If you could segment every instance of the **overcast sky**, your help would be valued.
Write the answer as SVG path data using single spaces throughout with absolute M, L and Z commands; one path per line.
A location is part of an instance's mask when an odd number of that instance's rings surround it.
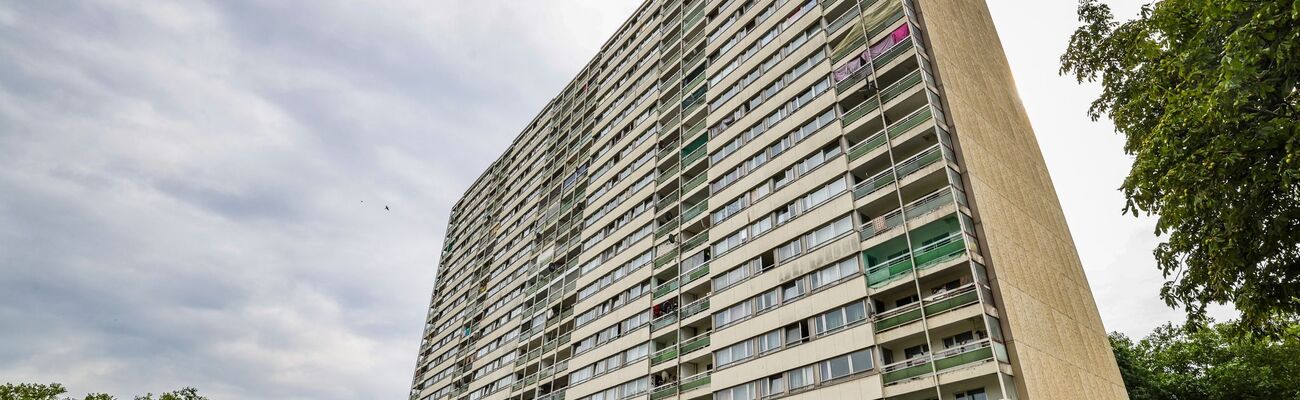
M 516 1 L 512 0 L 139 2 L 122 0 L 0 0 L 0 381 L 62 382 L 74 392 L 108 391 L 121 397 L 191 385 L 218 399 L 405 399 L 450 205 L 487 165 L 594 54 L 640 1 L 622 0 Z M 1130 163 L 1109 123 L 1088 121 L 1084 111 L 1097 88 L 1080 86 L 1056 73 L 1058 57 L 1074 24 L 1073 1 L 989 1 L 1107 328 L 1138 336 L 1179 315 L 1156 298 L 1161 278 L 1153 263 L 1153 219 L 1122 216 L 1119 185 Z M 1120 15 L 1133 15 L 1137 1 L 1121 5 Z

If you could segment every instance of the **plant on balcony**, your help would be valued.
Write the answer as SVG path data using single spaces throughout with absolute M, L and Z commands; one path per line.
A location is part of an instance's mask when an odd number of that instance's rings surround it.
M 1300 6 L 1291 1 L 1219 0 L 1215 1 L 1167 0 L 1145 5 L 1138 19 L 1116 23 L 1108 6 L 1095 0 L 1083 0 L 1077 12 L 1083 25 L 1075 31 L 1062 58 L 1061 73 L 1074 76 L 1079 82 L 1100 80 L 1102 92 L 1088 113 L 1095 120 L 1106 114 L 1126 137 L 1125 152 L 1134 156 L 1133 168 L 1121 187 L 1128 200 L 1124 213 L 1158 215 L 1157 231 L 1165 240 L 1153 252 L 1167 280 L 1160 294 L 1169 305 L 1185 309 L 1191 322 L 1205 321 L 1207 305 L 1232 303 L 1241 312 L 1242 326 L 1257 334 L 1280 335 L 1288 324 L 1300 320 Z

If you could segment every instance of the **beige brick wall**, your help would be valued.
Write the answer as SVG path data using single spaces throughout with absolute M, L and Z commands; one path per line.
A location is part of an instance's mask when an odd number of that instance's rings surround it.
M 1127 399 L 1101 320 L 1032 129 L 1021 103 L 1003 50 L 984 0 L 917 0 L 935 67 L 945 98 L 968 182 L 967 189 L 973 200 L 996 293 L 1003 312 L 1020 399 Z

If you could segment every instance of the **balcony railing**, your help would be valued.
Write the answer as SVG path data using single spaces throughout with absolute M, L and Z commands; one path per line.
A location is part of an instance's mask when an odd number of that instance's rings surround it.
M 860 240 L 867 240 L 898 227 L 903 224 L 903 213 L 899 210 L 895 210 L 891 212 L 873 219 L 862 225 L 860 231 Z
M 859 199 L 867 196 L 895 182 L 894 171 L 890 169 L 882 172 L 857 184 L 854 188 L 854 198 Z
M 935 295 L 923 300 L 925 315 L 932 316 L 973 304 L 979 302 L 979 296 L 976 290 L 977 288 L 976 283 L 971 283 L 959 288 Z
M 682 219 L 684 221 L 691 221 L 696 217 L 702 214 L 707 210 L 708 204 L 707 198 L 699 203 L 687 209 L 683 212 Z
M 708 240 L 708 232 L 703 232 L 696 235 L 682 244 L 682 251 L 689 251 L 700 245 L 704 243 Z
M 657 318 L 652 321 L 651 326 L 652 331 L 654 331 L 668 326 L 674 323 L 678 320 L 678 314 L 675 312 L 671 312 Z
M 991 339 L 985 339 L 977 342 L 969 343 L 956 347 L 944 350 L 934 355 L 934 365 L 936 370 L 941 372 L 945 370 L 994 359 Z
M 913 379 L 933 372 L 933 368 L 930 355 L 921 355 L 909 359 L 882 367 L 882 379 L 885 385 L 889 385 Z
M 868 285 L 874 288 L 879 287 L 898 278 L 900 276 L 912 270 L 913 266 L 912 259 L 909 254 L 903 254 L 873 266 L 868 267 L 867 272 Z
M 705 181 L 707 174 L 701 173 L 701 174 L 692 179 L 684 184 L 680 192 L 680 193 L 684 195 L 688 193 L 693 189 L 701 185 Z
M 695 149 L 690 153 L 684 156 L 681 165 L 688 167 L 692 165 L 697 161 L 703 159 L 705 154 L 708 153 L 704 147 L 700 147 Z
M 887 103 L 892 100 L 911 89 L 922 82 L 921 70 L 918 69 L 903 78 L 880 91 L 881 103 Z
M 921 319 L 922 315 L 921 303 L 913 303 L 877 314 L 874 318 L 875 322 L 875 333 L 883 332 L 903 325 Z
M 881 103 L 877 102 L 874 97 L 869 97 L 864 102 L 859 104 L 849 111 L 845 113 L 841 120 L 843 126 L 847 126 L 851 124 L 871 112 L 879 108 Z
M 658 201 L 656 206 L 659 211 L 667 210 L 667 209 L 671 208 L 675 209 L 678 198 L 678 193 L 671 193 Z
M 933 115 L 933 110 L 927 105 L 911 114 L 903 119 L 892 124 L 888 129 L 889 134 L 891 138 L 897 137 L 903 133 L 907 132 L 923 123 L 932 119 Z
M 845 57 L 864 43 L 865 41 L 864 37 L 860 34 L 855 34 L 851 32 L 849 34 L 851 38 L 847 38 L 838 46 L 832 54 L 831 59 L 832 62 L 837 62 Z
M 856 144 L 849 150 L 849 160 L 855 160 L 886 144 L 887 142 L 885 132 L 883 129 Z
M 707 263 L 698 266 L 686 273 L 680 276 L 681 282 L 683 285 L 704 277 L 709 274 L 709 267 Z
M 710 346 L 710 337 L 707 333 L 688 340 L 680 345 L 680 353 L 684 355 L 689 354 L 697 350 Z
M 924 168 L 929 166 L 942 159 L 943 155 L 940 149 L 940 145 L 936 145 L 925 150 L 899 163 L 896 168 L 897 173 L 899 177 L 905 177 Z
M 897 44 L 893 47 L 877 57 L 872 61 L 876 65 L 885 65 L 908 50 L 915 47 L 913 40 L 909 36 L 909 38 Z
M 910 220 L 918 218 L 936 211 L 944 207 L 957 204 L 953 200 L 953 188 L 950 186 L 946 186 L 915 201 L 904 207 L 906 216 Z
M 936 265 L 943 262 L 958 258 L 964 254 L 966 249 L 966 235 L 962 232 L 958 231 L 954 231 L 944 238 L 917 248 L 915 260 L 918 269 L 922 269 Z
M 855 84 L 861 81 L 871 74 L 872 70 L 869 64 L 861 67 L 844 80 L 836 84 L 836 91 L 842 93 Z
M 654 264 L 655 268 L 658 268 L 668 264 L 675 259 L 678 253 L 678 249 L 673 249 L 664 254 L 659 256 L 654 260 Z
M 680 311 L 682 318 L 689 317 L 709 309 L 709 298 L 705 297 L 697 300 L 681 308 Z
M 834 21 L 829 24 L 826 30 L 828 35 L 832 36 L 841 28 L 850 22 L 856 20 L 860 13 L 857 7 L 852 7 L 846 12 Z
M 661 225 L 657 228 L 656 233 L 656 237 L 661 237 L 666 235 L 677 228 L 679 221 L 675 218 L 668 222 Z
M 653 298 L 658 298 L 671 293 L 676 290 L 679 286 L 679 279 L 675 278 L 663 283 L 656 287 L 653 294 Z
M 675 359 L 679 353 L 677 345 L 674 345 L 658 351 L 650 357 L 651 365 L 657 365 Z
M 684 392 L 710 384 L 711 380 L 711 376 L 709 372 L 703 372 L 690 377 L 682 378 L 679 391 Z

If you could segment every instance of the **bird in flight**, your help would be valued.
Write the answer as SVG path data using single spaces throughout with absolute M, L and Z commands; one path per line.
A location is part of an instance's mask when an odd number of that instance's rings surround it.
M 385 209 L 386 210 L 390 210 L 388 206 L 386 204 Z

